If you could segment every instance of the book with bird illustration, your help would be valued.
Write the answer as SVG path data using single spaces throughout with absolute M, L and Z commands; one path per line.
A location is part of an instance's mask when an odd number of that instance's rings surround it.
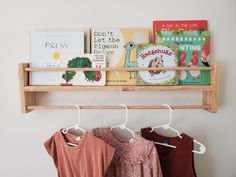
M 74 28 L 70 29 L 64 28 L 35 28 L 31 33 L 31 50 L 30 67 L 56 68 L 60 67 L 64 67 L 62 64 L 61 53 L 66 52 L 76 52 L 82 54 L 87 52 L 90 53 L 90 47 L 88 47 L 90 42 L 90 30 L 82 28 Z M 41 72 L 37 71 L 35 72 L 30 72 L 30 85 L 60 85 L 60 83 L 56 81 L 55 74 L 57 72 L 47 72 L 49 71 Z
M 152 67 L 156 68 L 161 67 L 177 67 L 178 65 L 178 46 L 175 44 L 162 45 L 150 44 L 141 44 L 137 46 L 137 60 L 136 62 L 138 67 L 142 68 L 143 67 Z M 139 85 L 177 85 L 178 83 L 178 76 L 177 71 L 173 70 L 169 71 L 165 70 L 151 70 L 147 71 L 137 71 L 137 79 L 136 84 Z
M 96 28 L 91 30 L 91 52 L 95 54 L 104 54 L 106 57 L 106 66 L 114 68 L 130 68 L 135 67 L 136 63 L 136 46 L 141 43 L 149 43 L 149 29 L 145 28 Z M 106 85 L 136 85 L 136 71 L 113 71 L 111 72 L 107 72 Z
M 177 44 L 178 46 L 178 53 L 179 51 L 178 59 L 178 63 L 180 67 L 209 67 L 210 65 L 210 32 L 208 31 L 160 31 L 162 32 L 157 32 L 157 43 L 161 45 L 162 44 Z M 210 71 L 202 70 L 190 70 L 188 71 L 180 71 L 179 74 L 179 84 L 184 85 L 206 85 L 210 84 Z

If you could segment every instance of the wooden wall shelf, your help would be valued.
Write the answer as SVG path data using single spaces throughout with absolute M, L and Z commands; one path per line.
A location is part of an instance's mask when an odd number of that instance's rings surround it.
M 39 106 L 35 105 L 35 95 L 39 92 L 54 92 L 87 91 L 198 91 L 202 92 L 202 105 L 172 105 L 172 109 L 204 109 L 210 112 L 217 112 L 218 91 L 219 67 L 217 63 L 213 63 L 212 67 L 197 67 L 193 68 L 185 67 L 169 67 L 147 68 L 29 68 L 29 63 L 20 63 L 19 66 L 20 90 L 21 94 L 21 102 L 22 112 L 26 113 L 36 109 L 72 109 L 76 107 L 72 106 L 49 106 L 43 105 Z M 47 71 L 57 72 L 60 71 L 99 71 L 97 70 L 110 72 L 111 71 L 138 71 L 142 70 L 146 71 L 151 70 L 210 70 L 211 74 L 211 85 L 189 85 L 167 86 L 41 86 L 29 86 L 29 72 L 40 71 L 42 72 Z M 82 106 L 81 109 L 120 109 L 123 107 L 115 106 Z M 128 106 L 129 109 L 166 109 L 162 106 L 142 106 L 134 105 L 132 106 Z
M 24 89 L 25 92 L 50 92 L 67 91 L 65 92 L 72 91 L 95 91 L 93 90 L 100 91 L 211 91 L 213 87 L 211 85 L 207 86 L 184 86 L 180 85 L 182 86 L 25 86 Z

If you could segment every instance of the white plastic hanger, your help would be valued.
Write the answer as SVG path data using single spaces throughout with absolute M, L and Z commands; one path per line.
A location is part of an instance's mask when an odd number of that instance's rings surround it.
M 119 128 L 123 130 L 124 129 L 125 129 L 132 134 L 133 137 L 135 137 L 135 133 L 130 129 L 126 126 L 128 122 L 128 107 L 126 105 L 122 104 L 119 105 L 125 107 L 126 111 L 126 113 L 125 122 L 122 124 L 117 125 L 110 128 L 110 132 L 111 131 L 115 128 Z
M 167 124 L 151 127 L 153 128 L 149 131 L 152 132 L 155 130 L 153 129 L 161 128 L 166 129 L 164 130 L 169 129 L 177 133 L 180 138 L 182 138 L 182 137 L 178 130 L 174 129 L 175 128 L 170 127 L 170 125 L 172 122 L 172 109 L 170 105 L 166 104 L 161 104 L 164 106 L 168 107 L 169 109 L 169 122 Z M 193 150 L 191 151 L 194 153 L 200 154 L 204 154 L 206 151 L 206 147 L 201 143 L 195 140 L 193 140 L 193 142 L 201 146 L 199 148 L 200 150 L 199 151 Z M 157 144 L 173 148 L 176 148 L 176 146 L 167 144 L 165 143 L 155 142 L 153 143 Z
M 81 111 L 80 106 L 75 104 L 76 105 L 73 105 L 77 107 L 78 115 L 78 119 L 77 124 L 74 125 L 62 130 L 62 133 L 66 134 L 71 129 L 79 130 L 83 133 L 87 132 L 82 128 L 80 127 L 81 115 Z M 79 146 L 77 144 L 69 143 L 70 142 L 66 143 L 73 146 Z M 79 139 L 77 140 L 80 140 L 80 136 Z
M 162 104 L 162 106 L 165 106 L 169 108 L 169 122 L 166 124 L 156 126 L 152 127 L 153 128 L 149 131 L 152 132 L 155 130 L 153 129 L 162 128 L 166 130 L 169 129 L 177 133 L 180 138 L 182 138 L 182 137 L 179 132 L 179 131 L 171 127 L 170 126 L 171 122 L 172 124 L 172 111 L 173 111 L 170 105 L 166 104 Z

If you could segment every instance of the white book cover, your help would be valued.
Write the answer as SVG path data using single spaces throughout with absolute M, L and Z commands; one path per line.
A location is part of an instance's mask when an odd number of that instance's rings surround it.
M 60 53 L 65 52 L 77 52 L 83 54 L 84 52 L 84 43 L 85 39 L 84 35 L 84 31 L 74 31 L 76 30 L 70 31 L 47 31 L 35 30 L 31 32 L 31 52 L 30 67 L 35 67 L 54 68 L 63 67 L 61 58 Z M 30 72 L 30 85 L 59 85 L 59 83 L 54 81 L 58 73 L 54 72 Z

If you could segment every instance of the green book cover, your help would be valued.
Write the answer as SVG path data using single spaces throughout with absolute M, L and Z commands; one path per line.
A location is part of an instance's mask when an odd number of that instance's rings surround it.
M 179 51 L 178 60 L 178 65 L 181 67 L 209 67 L 210 65 L 210 32 L 208 31 L 159 31 L 161 32 L 157 32 L 157 43 L 160 44 L 177 44 L 178 46 L 178 53 Z M 210 71 L 202 70 L 203 71 L 197 70 L 190 70 L 188 71 L 180 71 L 179 74 L 179 84 L 182 85 L 206 85 L 210 84 Z
M 177 45 L 173 44 L 166 45 L 146 44 L 141 44 L 137 46 L 137 58 L 136 63 L 137 67 L 176 67 L 178 66 L 177 53 L 178 48 Z M 178 76 L 177 71 L 155 70 L 151 70 L 149 71 L 137 71 L 136 75 L 137 79 L 136 81 L 136 85 L 177 85 L 178 83 Z

